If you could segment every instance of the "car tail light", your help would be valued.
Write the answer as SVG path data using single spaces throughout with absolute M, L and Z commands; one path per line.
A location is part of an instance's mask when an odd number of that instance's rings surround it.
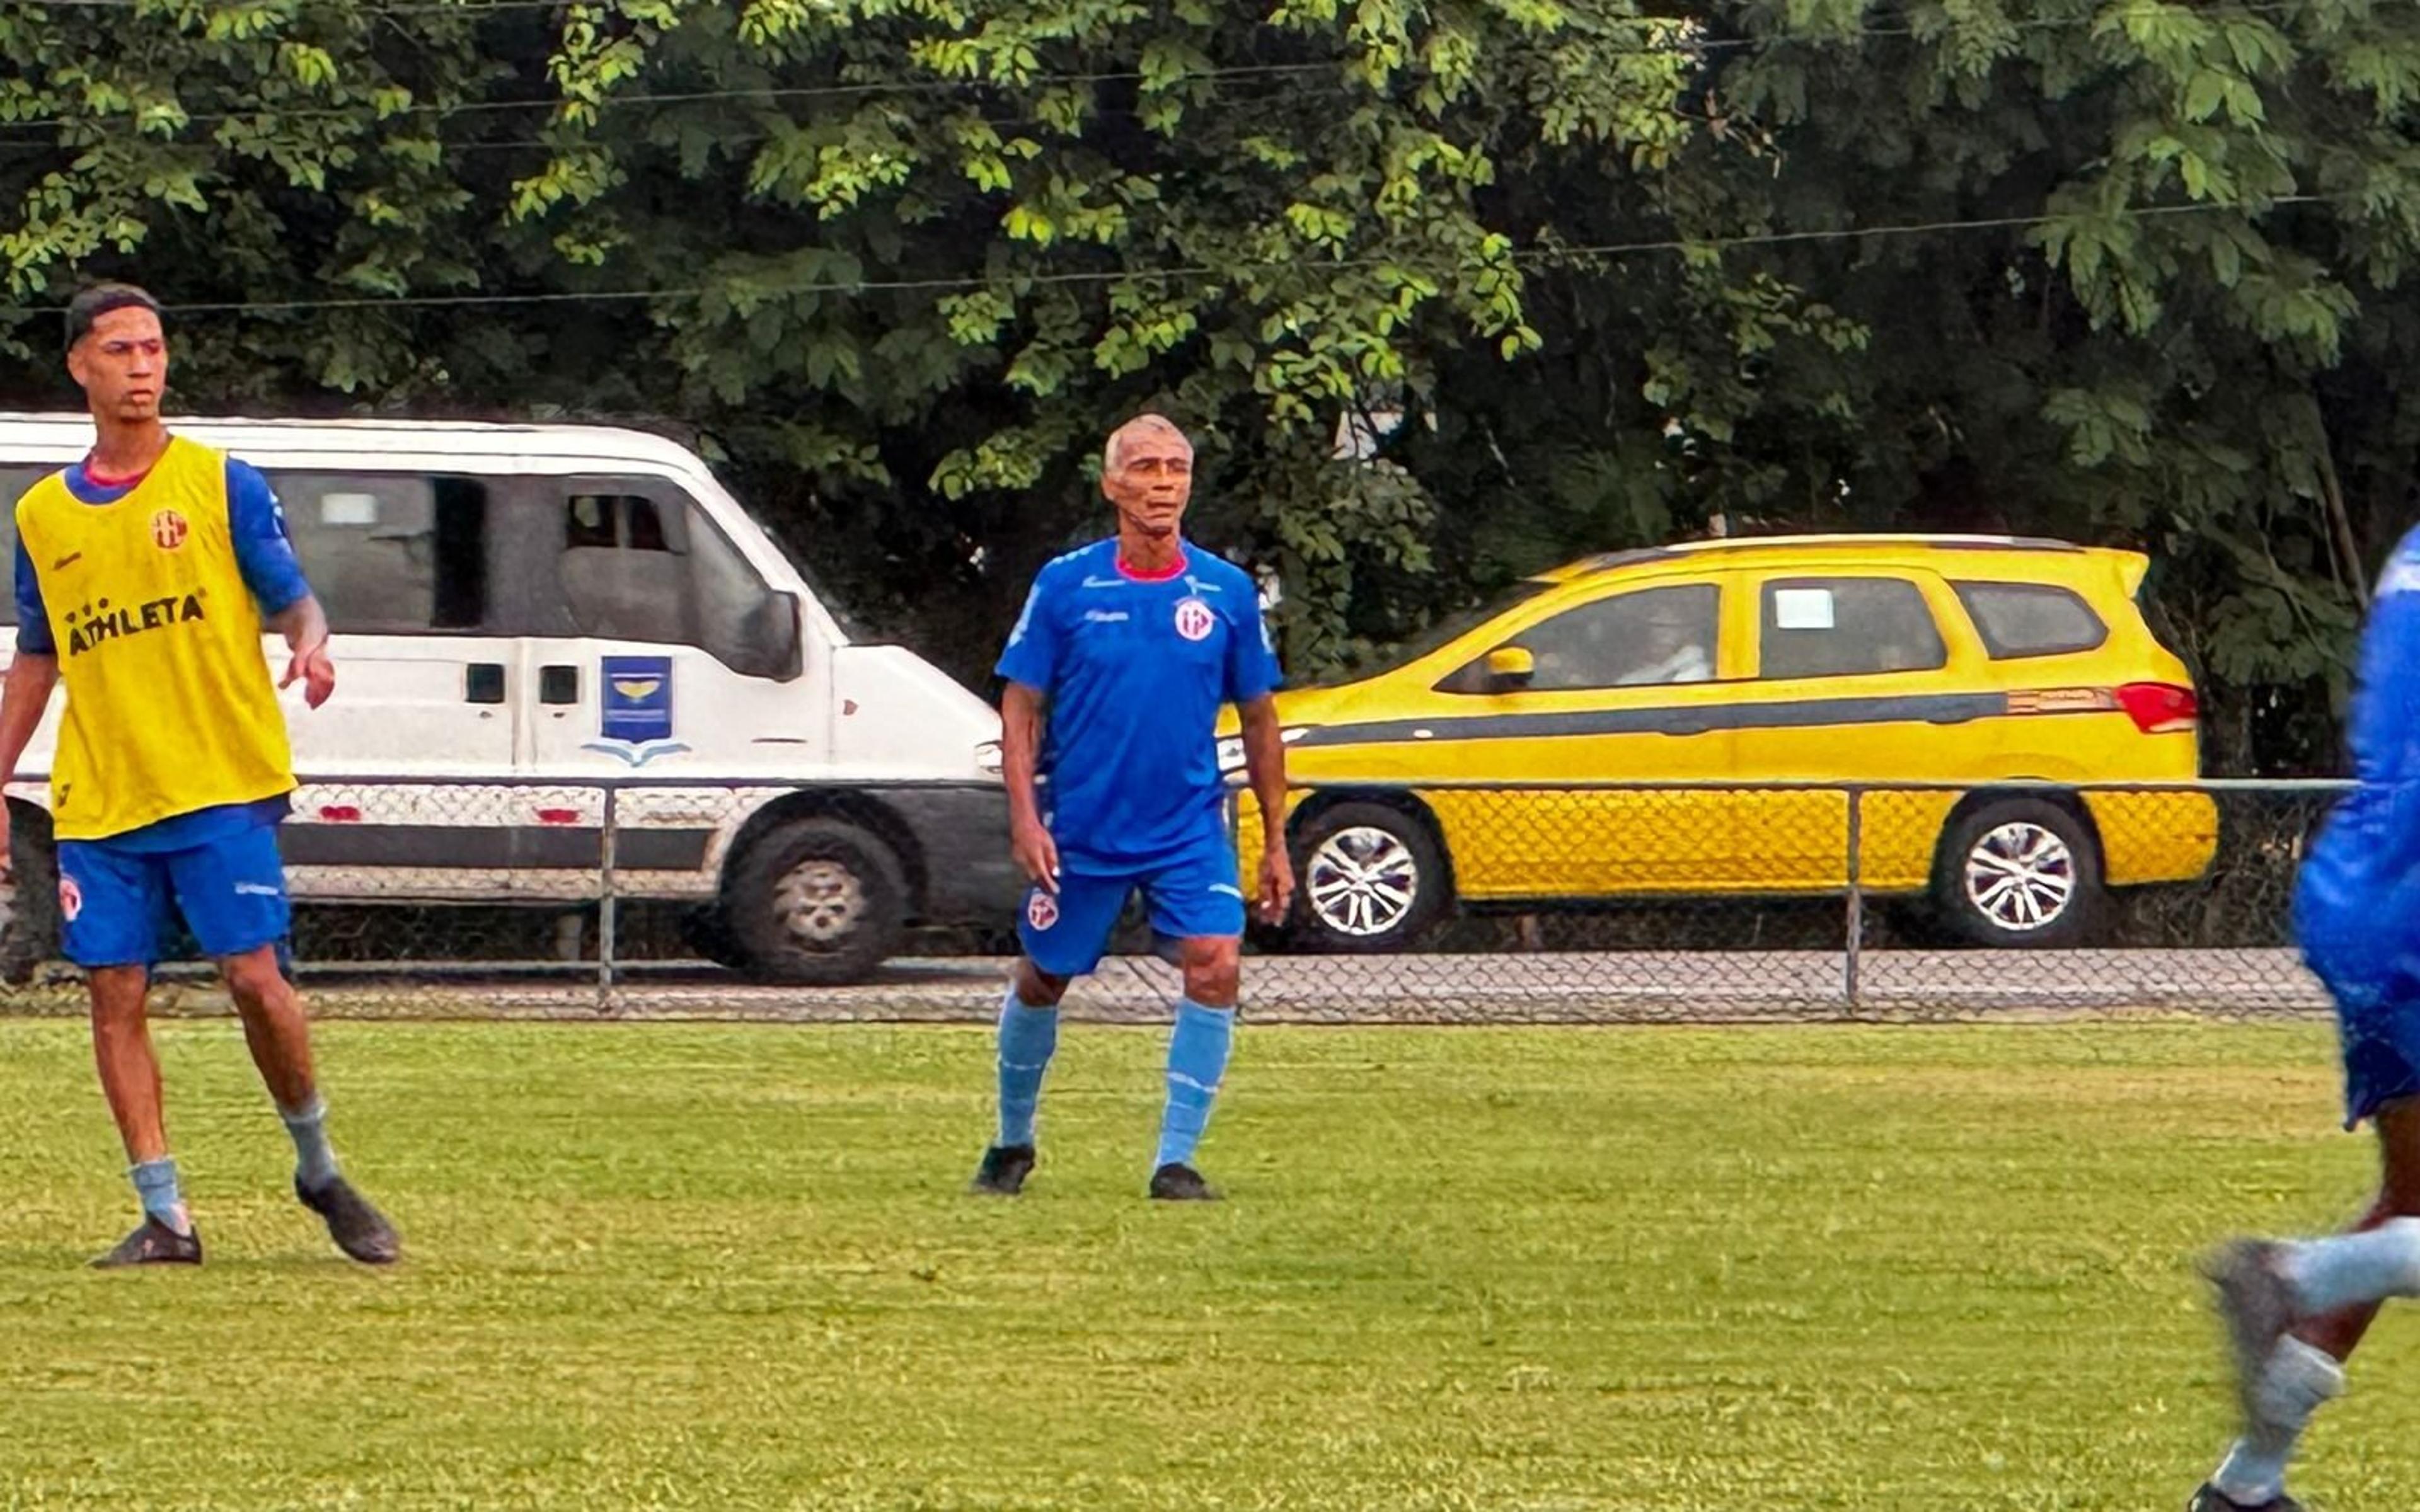
M 2195 691 L 2188 687 L 2161 683 L 2133 683 L 2117 688 L 2118 702 L 2145 734 L 2175 733 L 2195 730 L 2198 722 L 2198 702 Z

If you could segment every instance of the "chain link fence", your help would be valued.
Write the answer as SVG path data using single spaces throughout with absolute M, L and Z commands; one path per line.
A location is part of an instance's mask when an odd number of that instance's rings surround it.
M 1244 992 L 1253 1017 L 1317 1022 L 1601 1022 L 1956 1018 L 2147 1011 L 2253 1016 L 2319 1011 L 2326 1000 L 2291 949 L 2288 914 L 2296 865 L 2342 784 L 2216 781 L 2124 786 L 1450 784 L 1296 791 L 1286 820 L 1300 891 L 1287 926 L 1252 928 Z M 319 1014 L 449 1017 L 630 1015 L 827 1020 L 986 1020 L 996 1012 L 1024 892 L 1006 856 L 1005 810 L 997 788 L 949 785 L 866 792 L 638 778 L 589 782 L 339 779 L 306 782 L 282 836 L 297 906 L 292 968 Z M 59 957 L 56 866 L 42 815 L 16 803 L 8 919 L 0 933 L 0 1012 L 81 1013 L 79 975 Z M 1129 907 L 1101 969 L 1069 994 L 1074 1013 L 1107 1020 L 1161 1020 L 1182 990 L 1140 909 Z M 222 1012 L 225 999 L 189 940 L 175 934 L 154 997 L 160 1012 Z M 1247 892 L 1257 877 L 1262 823 L 1240 795 L 1233 816 Z

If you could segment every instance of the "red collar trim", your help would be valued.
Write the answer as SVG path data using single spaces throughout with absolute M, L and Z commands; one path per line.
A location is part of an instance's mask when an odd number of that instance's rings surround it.
M 124 477 L 112 477 L 101 473 L 95 466 L 93 454 L 88 452 L 81 463 L 85 480 L 94 486 L 106 489 L 130 489 L 143 482 L 166 455 L 167 451 L 175 446 L 177 439 L 173 434 L 168 439 L 168 444 L 150 465 L 139 472 Z
M 97 487 L 111 489 L 129 488 L 140 484 L 157 465 L 132 475 L 124 477 L 112 477 L 101 473 L 94 466 L 88 455 L 83 465 L 84 474 L 88 483 Z
M 1140 582 L 1163 582 L 1174 579 L 1185 572 L 1188 564 L 1187 557 L 1181 552 L 1176 560 L 1166 568 L 1154 572 L 1147 572 L 1134 567 L 1127 563 L 1121 554 L 1116 560 L 1116 566 L 1121 576 L 1130 580 Z

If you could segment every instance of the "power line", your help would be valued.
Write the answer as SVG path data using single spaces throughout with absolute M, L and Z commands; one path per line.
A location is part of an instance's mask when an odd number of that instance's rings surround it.
M 706 285 L 606 290 L 373 296 L 166 303 L 162 308 L 177 315 L 258 314 L 313 311 L 604 303 L 693 298 L 732 291 Z M 1515 261 L 1531 263 L 1849 240 L 1873 237 L 1907 237 L 2036 226 L 2050 217 L 2035 215 L 1931 221 L 1697 239 L 1674 238 L 1623 242 L 1516 249 L 1509 255 Z M 1007 282 L 1049 286 L 1179 278 L 1225 278 L 1236 270 L 1302 266 L 1305 258 L 1253 262 L 1224 269 L 1197 264 L 1121 270 L 1075 270 L 1007 275 Z M 990 275 L 906 279 L 835 280 L 796 285 L 757 285 L 754 291 L 768 297 L 817 294 L 926 293 L 985 289 L 996 283 Z M 2127 219 L 2163 218 L 2242 209 L 2236 206 L 2211 203 L 2125 208 L 2114 213 Z M 1359 257 L 1311 263 L 1321 270 L 1365 270 L 1400 262 L 1400 258 Z M 2271 200 L 2265 209 L 2337 202 L 2338 196 L 2297 193 Z M 22 316 L 62 313 L 64 306 L 0 306 L 0 315 Z

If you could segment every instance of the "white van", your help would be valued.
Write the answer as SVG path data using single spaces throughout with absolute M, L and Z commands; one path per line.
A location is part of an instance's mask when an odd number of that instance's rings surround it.
M 1001 923 L 1017 903 L 993 709 L 908 650 L 854 640 L 808 581 L 690 450 L 659 436 L 602 426 L 188 419 L 171 427 L 259 467 L 276 486 L 299 556 L 331 620 L 338 692 L 317 712 L 285 693 L 300 789 L 282 839 L 297 902 L 581 903 L 598 897 L 607 793 L 586 779 L 629 779 L 612 798 L 616 896 L 700 903 L 733 964 L 794 982 L 858 980 L 891 953 L 909 924 Z M 50 924 L 46 772 L 58 714 L 55 702 L 11 788 L 23 920 L 8 949 L 21 957 Z M 92 430 L 85 416 L 0 414 L 0 501 L 86 454 Z M 13 594 L 0 596 L 1 643 L 14 650 Z M 13 557 L 13 512 L 0 518 Z

